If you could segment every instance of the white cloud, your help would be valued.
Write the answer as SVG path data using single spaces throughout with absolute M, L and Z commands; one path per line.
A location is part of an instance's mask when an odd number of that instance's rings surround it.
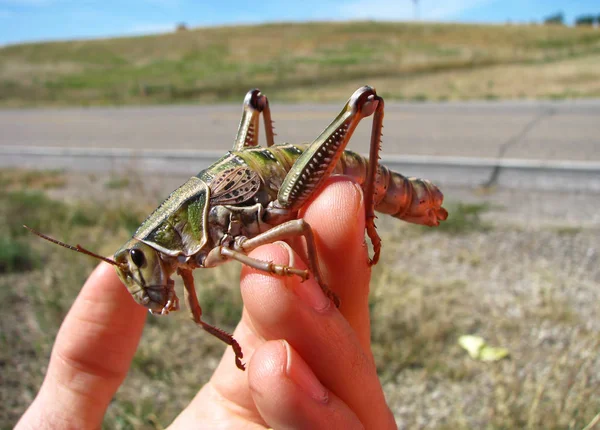
M 414 2 L 410 0 L 356 0 L 345 4 L 341 10 L 342 17 L 348 19 L 404 20 L 410 20 L 414 19 L 415 13 Z M 495 0 L 459 0 L 431 1 L 418 1 L 419 14 L 419 18 L 425 20 L 451 20 L 457 18 L 460 13 L 469 9 L 494 1 Z

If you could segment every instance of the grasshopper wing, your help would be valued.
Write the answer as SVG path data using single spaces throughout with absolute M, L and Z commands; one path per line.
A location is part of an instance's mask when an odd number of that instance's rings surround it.
M 215 176 L 210 185 L 210 200 L 211 204 L 234 204 L 241 203 L 246 201 L 256 194 L 260 187 L 261 183 L 259 175 L 254 171 L 246 167 L 240 166 L 238 167 L 226 169 Z

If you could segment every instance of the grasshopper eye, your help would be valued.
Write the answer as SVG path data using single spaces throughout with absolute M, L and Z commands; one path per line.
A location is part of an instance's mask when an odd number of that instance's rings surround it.
M 131 259 L 135 265 L 139 268 L 141 268 L 144 264 L 146 260 L 144 253 L 141 250 L 137 249 L 131 249 L 130 251 L 130 255 Z

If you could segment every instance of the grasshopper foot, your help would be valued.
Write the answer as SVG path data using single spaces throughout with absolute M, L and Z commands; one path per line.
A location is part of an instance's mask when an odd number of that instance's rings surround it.
M 329 287 L 324 284 L 322 284 L 317 278 L 317 281 L 323 292 L 334 304 L 336 308 L 340 308 L 341 301 L 337 294 L 330 289 L 329 288 Z
M 169 298 L 167 302 L 163 308 L 161 312 L 161 315 L 167 315 L 172 311 L 176 311 L 180 309 L 179 302 L 179 300 L 177 296 L 174 291 L 175 290 L 171 290 L 169 294 Z
M 245 365 L 241 360 L 243 357 L 243 353 L 238 343 L 235 339 L 231 338 L 231 346 L 234 352 L 235 356 L 235 363 L 237 368 L 243 371 L 246 369 Z
M 307 270 L 299 269 L 292 267 L 284 265 L 280 265 L 269 262 L 269 272 L 277 275 L 284 276 L 292 276 L 296 275 L 302 279 L 302 281 L 306 281 L 309 277 L 309 271 Z
M 325 292 L 328 298 L 333 302 L 337 309 L 338 308 L 339 308 L 341 304 L 341 301 L 337 295 L 337 294 L 332 291 L 328 289 L 327 290 L 326 292 Z
M 259 260 L 248 256 L 245 253 L 222 246 L 220 250 L 221 255 L 238 261 L 245 265 L 246 265 L 257 270 L 281 276 L 299 276 L 303 281 L 309 278 L 309 274 L 308 270 L 299 269 L 292 267 L 293 261 L 288 265 L 281 265 L 268 261 Z

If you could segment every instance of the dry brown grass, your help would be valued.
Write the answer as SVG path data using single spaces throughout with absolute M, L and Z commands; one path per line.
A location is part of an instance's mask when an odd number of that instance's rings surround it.
M 170 102 L 230 100 L 252 87 L 260 86 L 275 100 L 338 100 L 347 94 L 347 89 L 366 82 L 395 89 L 385 96 L 392 99 L 434 100 L 487 98 L 598 97 L 597 76 L 600 35 L 595 29 L 539 26 L 488 26 L 476 25 L 352 22 L 348 23 L 318 23 L 206 28 L 157 36 L 8 46 L 0 49 L 0 103 L 4 105 L 162 103 Z
M 600 282 L 598 255 L 590 251 L 600 242 L 599 227 L 541 227 L 535 230 L 495 221 L 494 210 L 505 218 L 512 208 L 473 202 L 467 205 L 449 205 L 456 220 L 451 228 L 436 231 L 405 225 L 384 217 L 379 222 L 384 241 L 381 263 L 375 268 L 371 296 L 373 347 L 385 393 L 400 428 L 483 428 L 580 429 L 592 421 L 600 409 L 600 320 L 597 313 L 597 293 Z M 82 243 L 99 252 L 108 254 L 126 240 L 137 222 L 158 202 L 154 192 L 145 189 L 136 178 L 111 188 L 105 179 L 91 178 L 88 190 L 68 190 L 85 182 L 66 180 L 65 187 L 45 192 L 52 195 L 71 196 L 72 204 L 60 203 L 39 194 L 31 198 L 32 188 L 44 189 L 43 173 L 25 189 L 17 189 L 17 179 L 33 175 L 14 171 L 2 175 L 13 184 L 11 191 L 0 191 L 0 218 L 5 220 L 1 233 L 26 242 L 40 259 L 35 269 L 0 273 L 0 300 L 8 305 L 0 318 L 0 369 L 3 380 L 0 389 L 0 428 L 10 427 L 33 398 L 41 382 L 53 340 L 65 314 L 95 262 L 79 255 L 54 248 L 46 242 L 12 232 L 25 221 L 63 240 Z M 189 401 L 215 368 L 224 346 L 197 329 L 181 311 L 166 318 L 150 317 L 128 378 L 115 397 L 105 419 L 105 428 L 128 429 L 164 428 Z M 237 287 L 239 267 L 232 264 L 197 274 L 200 296 L 208 320 L 230 330 L 240 316 L 241 300 Z M 495 363 L 474 362 L 456 343 L 460 334 L 478 334 L 494 345 L 509 348 L 511 358 Z M 95 185 L 103 193 L 90 192 Z M 98 195 L 96 202 L 88 196 Z
M 592 55 L 584 57 L 540 64 L 500 65 L 464 70 L 442 71 L 438 73 L 376 78 L 369 81 L 374 87 L 388 90 L 381 93 L 388 100 L 433 101 L 524 99 L 567 99 L 591 97 L 600 98 L 600 55 Z M 334 100 L 363 84 L 363 80 L 358 79 L 349 82 L 327 85 L 309 93 L 299 89 L 284 90 L 284 98 L 292 100 L 307 100 L 317 102 Z

